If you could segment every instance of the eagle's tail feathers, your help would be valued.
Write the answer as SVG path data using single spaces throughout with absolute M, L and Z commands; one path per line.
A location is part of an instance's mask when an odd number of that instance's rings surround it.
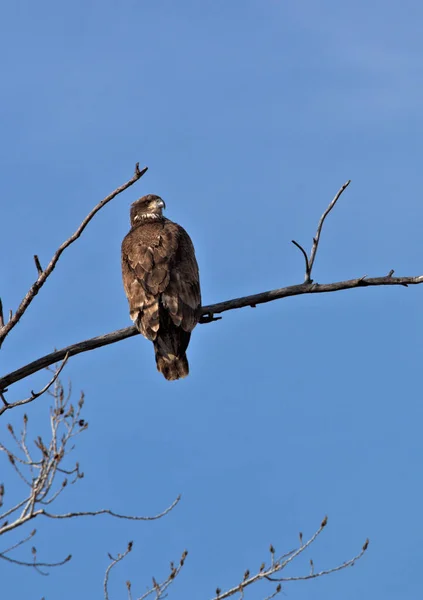
M 164 356 L 156 352 L 156 362 L 158 371 L 162 373 L 167 380 L 177 380 L 186 377 L 189 373 L 189 367 L 187 358 L 185 353 L 180 357 L 170 354 Z

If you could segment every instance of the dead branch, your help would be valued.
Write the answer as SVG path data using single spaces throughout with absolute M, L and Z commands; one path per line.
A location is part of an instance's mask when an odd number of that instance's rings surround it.
M 148 168 L 139 169 L 139 163 L 137 163 L 133 177 L 124 184 L 116 189 L 95 206 L 82 222 L 73 235 L 63 242 L 54 254 L 47 267 L 43 270 L 36 254 L 34 258 L 38 274 L 37 279 L 30 288 L 20 304 L 16 312 L 12 315 L 7 324 L 3 324 L 0 329 L 0 347 L 6 337 L 19 321 L 39 291 L 53 271 L 62 253 L 73 243 L 79 238 L 88 224 L 99 210 L 119 194 L 126 190 L 140 179 L 144 175 Z
M 39 276 L 40 275 L 43 273 L 43 270 L 40 263 L 39 259 L 37 255 L 34 255 L 34 260 L 36 268 Z
M 0 396 L 3 402 L 3 406 L 0 409 L 0 416 L 7 410 L 15 407 L 24 405 L 31 402 L 39 397 L 45 393 L 57 379 L 66 364 L 70 354 L 66 354 L 59 368 L 55 372 L 52 378 L 39 392 L 35 392 L 31 389 L 31 396 L 25 399 L 11 403 L 8 403 L 4 397 L 3 392 L 0 392 Z
M 168 588 L 174 581 L 179 574 L 184 565 L 188 552 L 186 549 L 182 554 L 178 564 L 176 567 L 174 561 L 170 562 L 170 574 L 160 583 L 152 576 L 152 586 L 141 596 L 136 600 L 144 600 L 150 596 L 154 595 L 155 600 L 160 600 L 166 597 L 165 593 Z M 110 565 L 106 569 L 104 582 L 103 586 L 104 590 L 104 596 L 105 600 L 109 600 L 109 593 L 108 589 L 109 575 L 112 568 L 129 554 L 133 547 L 133 542 L 129 542 L 128 546 L 124 553 L 120 554 L 119 553 L 115 559 L 110 553 L 108 555 L 111 561 Z M 130 581 L 126 581 L 126 585 L 128 593 L 128 599 L 132 600 L 132 585 Z
M 340 189 L 335 196 L 324 213 L 321 218 L 318 225 L 316 235 L 313 239 L 313 243 L 310 255 L 308 262 L 308 269 L 306 269 L 305 279 L 305 283 L 312 283 L 311 274 L 313 267 L 317 251 L 321 233 L 325 219 L 333 208 L 340 197 L 345 190 L 351 182 L 349 179 Z
M 302 576 L 292 577 L 274 577 L 274 575 L 282 571 L 294 560 L 307 549 L 309 548 L 327 525 L 327 517 L 325 517 L 322 522 L 318 530 L 311 536 L 307 542 L 302 543 L 302 534 L 300 534 L 300 546 L 295 550 L 289 552 L 275 559 L 275 549 L 271 544 L 270 549 L 270 560 L 268 566 L 264 562 L 255 574 L 251 575 L 248 568 L 238 584 L 224 592 L 219 588 L 216 589 L 216 594 L 212 600 L 224 600 L 238 593 L 242 598 L 245 588 L 260 581 L 278 582 L 276 590 L 267 598 L 272 598 L 282 591 L 282 582 L 303 581 L 331 574 L 352 566 L 363 556 L 369 545 L 369 540 L 366 540 L 360 552 L 351 559 L 341 564 L 331 568 L 314 573 L 314 566 L 313 561 L 310 561 L 311 567 L 311 572 Z
M 357 288 L 381 286 L 387 285 L 392 286 L 400 286 L 417 285 L 423 283 L 423 275 L 412 277 L 394 277 L 388 276 L 373 278 L 358 277 L 354 279 L 326 284 L 310 283 L 305 283 L 272 290 L 253 295 L 233 299 L 202 307 L 200 323 L 205 324 L 215 320 L 214 315 L 228 311 L 261 304 L 280 299 L 307 294 L 335 292 Z M 0 378 L 0 389 L 4 392 L 7 387 L 35 373 L 42 369 L 63 359 L 66 355 L 70 357 L 130 338 L 139 333 L 134 326 L 122 329 L 73 344 L 44 356 Z

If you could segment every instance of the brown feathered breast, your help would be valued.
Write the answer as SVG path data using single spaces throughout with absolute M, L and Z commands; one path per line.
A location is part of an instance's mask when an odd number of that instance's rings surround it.
M 122 269 L 124 288 L 129 302 L 130 316 L 141 333 L 154 343 L 158 370 L 168 379 L 176 379 L 188 375 L 188 364 L 185 353 L 193 329 L 198 321 L 198 309 L 201 304 L 201 298 L 198 267 L 192 242 L 186 231 L 179 225 L 161 216 L 161 219 L 142 221 L 131 228 L 122 243 Z

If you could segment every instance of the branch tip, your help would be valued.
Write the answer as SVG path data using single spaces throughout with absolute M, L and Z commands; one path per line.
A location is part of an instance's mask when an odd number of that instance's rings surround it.
M 303 255 L 305 262 L 305 275 L 304 279 L 305 283 L 312 283 L 312 281 L 310 277 L 311 273 L 310 265 L 308 257 L 306 252 L 302 246 L 297 242 L 295 240 L 291 240 L 292 243 L 300 250 Z
M 37 271 L 39 276 L 43 274 L 43 270 L 40 263 L 39 259 L 37 255 L 34 255 L 34 260 Z
M 323 528 L 327 525 L 328 521 L 328 517 L 326 516 L 325 516 L 321 523 L 321 528 Z
M 367 549 L 369 545 L 369 539 L 367 538 L 362 548 L 362 550 L 364 553 Z
M 144 167 L 144 168 L 140 170 L 139 166 L 139 162 L 137 162 L 135 166 L 135 170 L 134 175 L 137 179 L 141 178 L 147 171 L 148 169 L 148 167 Z
M 317 251 L 321 233 L 324 222 L 326 218 L 333 208 L 339 199 L 342 194 L 351 182 L 349 179 L 339 190 L 323 214 L 319 221 L 315 237 L 313 239 L 313 243 L 312 248 L 310 253 L 309 264 L 308 279 L 310 279 Z M 307 283 L 307 277 L 306 280 Z

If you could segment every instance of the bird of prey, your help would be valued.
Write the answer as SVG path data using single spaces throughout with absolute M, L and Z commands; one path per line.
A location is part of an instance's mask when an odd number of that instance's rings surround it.
M 192 331 L 198 322 L 201 297 L 198 267 L 192 242 L 186 231 L 179 225 L 164 217 L 162 213 L 165 203 L 158 195 L 149 194 L 139 199 L 132 204 L 130 212 L 131 229 L 122 242 L 122 272 L 124 288 L 129 304 L 130 316 L 140 333 L 149 340 L 153 342 L 157 367 L 167 380 L 175 380 L 188 376 L 189 368 L 186 353 Z

